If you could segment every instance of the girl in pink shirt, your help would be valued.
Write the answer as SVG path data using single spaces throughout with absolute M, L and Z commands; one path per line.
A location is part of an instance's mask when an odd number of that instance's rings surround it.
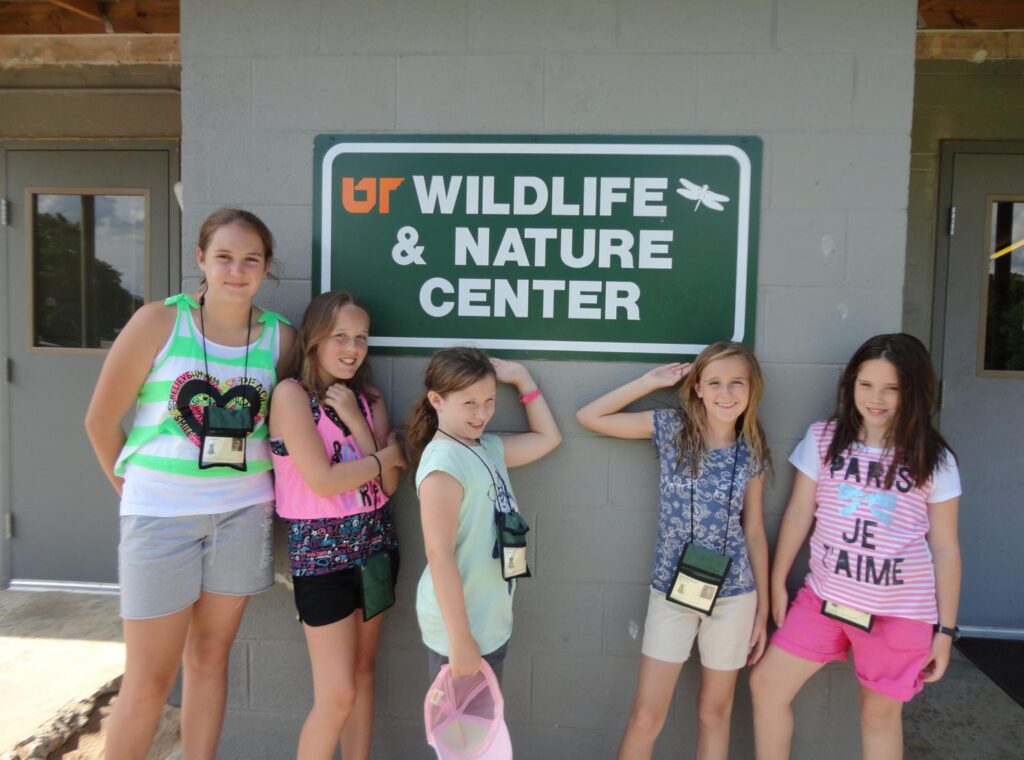
M 290 558 L 296 607 L 303 625 L 312 665 L 314 703 L 301 732 L 297 753 L 298 759 L 333 758 L 340 739 L 345 758 L 369 759 L 374 703 L 374 668 L 383 614 L 366 619 L 369 606 L 362 597 L 361 570 L 369 560 L 385 552 L 390 563 L 392 589 L 398 566 L 397 539 L 387 500 L 396 487 L 403 460 L 400 447 L 392 440 L 382 395 L 369 383 L 369 367 L 365 364 L 370 315 L 348 292 L 334 291 L 317 296 L 306 310 L 289 365 L 273 395 L 270 428 L 277 512 L 288 521 Z
M 845 659 L 852 648 L 861 694 L 862 757 L 874 759 L 902 758 L 902 706 L 923 688 L 923 683 L 938 681 L 945 672 L 955 638 L 960 582 L 960 553 L 956 527 L 960 485 L 954 454 L 930 422 L 938 386 L 926 349 L 915 337 L 902 333 L 873 336 L 857 350 L 840 378 L 836 411 L 829 420 L 814 423 L 789 459 L 798 470 L 779 534 L 771 577 L 772 615 L 778 627 L 766 654 L 751 675 L 758 760 L 789 757 L 793 723 L 791 702 L 805 682 L 827 662 Z M 812 525 L 809 575 L 788 611 L 787 575 Z

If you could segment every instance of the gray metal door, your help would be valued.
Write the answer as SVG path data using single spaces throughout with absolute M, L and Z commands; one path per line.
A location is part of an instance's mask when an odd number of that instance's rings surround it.
M 960 625 L 975 628 L 979 634 L 1024 632 L 1024 599 L 1018 590 L 1024 574 L 1024 322 L 1024 246 L 1013 248 L 1013 244 L 1024 239 L 1024 155 L 971 152 L 952 153 L 952 203 L 955 209 L 955 224 L 949 245 L 941 371 L 944 385 L 944 400 L 940 417 L 940 428 L 958 454 L 964 494 L 961 500 L 960 528 L 964 570 L 960 611 Z
M 104 583 L 117 583 L 117 498 L 98 467 L 83 428 L 83 417 L 108 346 L 133 312 L 144 301 L 167 296 L 171 277 L 170 250 L 173 195 L 170 188 L 177 160 L 176 150 L 49 150 L 11 148 L 1 151 L 7 202 L 4 323 L 10 370 L 4 426 L 6 501 L 11 515 L 6 567 L 12 579 Z

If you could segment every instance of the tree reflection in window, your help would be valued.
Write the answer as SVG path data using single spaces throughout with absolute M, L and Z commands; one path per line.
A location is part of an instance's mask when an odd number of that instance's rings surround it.
M 38 194 L 33 196 L 33 345 L 40 347 L 108 348 L 132 314 L 145 302 L 146 199 L 143 195 Z

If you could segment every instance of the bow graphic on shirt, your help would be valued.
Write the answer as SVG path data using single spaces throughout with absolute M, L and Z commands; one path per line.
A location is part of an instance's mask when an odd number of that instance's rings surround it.
M 861 504 L 866 504 L 874 516 L 882 523 L 887 526 L 891 525 L 897 505 L 897 498 L 895 494 L 889 493 L 867 493 L 863 488 L 847 483 L 839 484 L 838 497 L 844 505 L 840 511 L 841 515 L 848 517 L 852 515 Z

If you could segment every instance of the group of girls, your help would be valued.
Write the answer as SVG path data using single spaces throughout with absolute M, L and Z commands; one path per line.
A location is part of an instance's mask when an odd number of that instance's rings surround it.
M 539 387 L 525 366 L 462 347 L 439 350 L 426 367 L 425 390 L 397 439 L 366 362 L 371 315 L 351 294 L 333 291 L 312 299 L 297 333 L 282 316 L 255 306 L 254 299 L 273 262 L 273 237 L 261 220 L 245 210 L 219 209 L 203 223 L 194 257 L 203 277 L 196 292 L 146 305 L 133 316 L 108 353 L 85 423 L 102 469 L 121 498 L 119 562 L 127 667 L 108 731 L 107 758 L 145 758 L 165 699 L 183 662 L 182 749 L 189 760 L 215 757 L 226 701 L 228 656 L 249 597 L 273 585 L 272 512 L 286 520 L 295 603 L 311 660 L 314 700 L 298 740 L 298 758 L 332 758 L 340 742 L 344 759 L 369 758 L 373 719 L 375 655 L 399 566 L 398 543 L 389 502 L 404 469 L 414 474 L 427 561 L 417 588 L 416 610 L 432 676 L 447 662 L 454 677 L 473 674 L 486 662 L 500 679 L 511 634 L 516 580 L 527 575 L 525 525 L 507 470 L 540 459 L 561 443 L 561 433 Z M 930 422 L 937 384 L 924 347 L 908 334 L 877 335 L 858 349 L 840 378 L 835 414 L 811 427 L 790 458 L 797 472 L 770 569 L 763 513 L 764 483 L 772 477 L 772 459 L 757 413 L 765 386 L 756 357 L 740 343 L 715 342 L 690 363 L 661 366 L 585 405 L 576 415 L 583 427 L 614 438 L 651 439 L 659 458 L 658 530 L 636 692 L 618 757 L 647 759 L 663 726 L 683 664 L 697 641 L 702 666 L 697 757 L 727 758 L 731 712 L 738 671 L 750 664 L 758 758 L 787 758 L 793 729 L 791 702 L 811 674 L 852 649 L 860 687 L 864 757 L 901 757 L 901 705 L 945 671 L 956 629 L 960 565 L 956 526 L 960 487 L 954 455 Z M 504 437 L 484 432 L 493 415 L 499 382 L 513 386 L 525 411 L 529 432 Z M 786 578 L 811 527 L 811 570 L 790 606 Z M 646 395 L 680 385 L 675 405 L 650 411 L 622 411 Z M 127 437 L 120 424 L 134 404 L 136 413 Z M 769 616 L 778 628 L 768 643 Z

